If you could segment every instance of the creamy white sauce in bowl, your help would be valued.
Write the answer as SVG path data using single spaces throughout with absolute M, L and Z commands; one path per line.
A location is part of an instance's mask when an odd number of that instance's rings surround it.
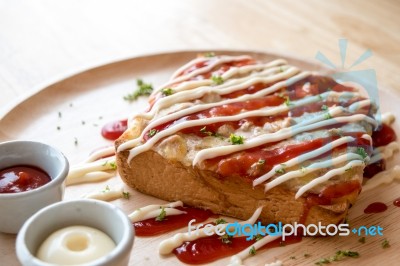
M 105 265 L 114 265 L 119 266 L 128 265 L 130 255 L 133 244 L 134 234 L 132 223 L 124 213 L 117 207 L 109 203 L 96 200 L 84 199 L 57 203 L 44 208 L 31 217 L 24 225 L 17 236 L 16 249 L 18 259 L 22 265 L 39 266 L 50 265 L 37 257 L 39 248 L 52 233 L 70 226 L 79 225 L 94 228 L 102 232 L 112 240 L 115 244 L 114 248 L 107 250 L 106 254 L 84 264 L 96 266 Z

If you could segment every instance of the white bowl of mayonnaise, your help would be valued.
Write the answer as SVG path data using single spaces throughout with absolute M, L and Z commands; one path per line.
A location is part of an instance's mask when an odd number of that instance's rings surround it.
M 128 265 L 130 255 L 133 244 L 134 236 L 134 231 L 132 223 L 128 218 L 118 207 L 106 202 L 84 199 L 57 203 L 44 208 L 27 220 L 18 234 L 16 244 L 17 257 L 22 265 L 27 266 L 72 265 L 90 265 L 97 266 L 113 265 L 117 266 Z

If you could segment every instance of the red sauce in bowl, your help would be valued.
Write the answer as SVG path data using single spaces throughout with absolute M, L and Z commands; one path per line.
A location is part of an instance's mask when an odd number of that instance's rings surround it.
M 50 176 L 45 172 L 37 167 L 24 165 L 10 167 L 0 170 L 0 193 L 15 193 L 27 191 L 35 189 L 42 186 L 51 181 Z

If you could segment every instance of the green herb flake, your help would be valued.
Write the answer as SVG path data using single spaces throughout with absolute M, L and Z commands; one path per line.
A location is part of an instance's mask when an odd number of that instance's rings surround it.
M 311 257 L 311 254 L 306 253 L 302 256 L 304 256 L 304 258 L 308 258 Z
M 152 85 L 148 83 L 143 82 L 143 80 L 139 79 L 138 78 L 136 82 L 137 84 L 137 88 L 134 92 L 123 97 L 123 99 L 129 102 L 131 102 L 135 100 L 140 96 L 149 95 L 152 93 L 153 89 Z
M 61 127 L 59 126 L 57 126 L 57 130 L 61 130 Z
M 231 134 L 230 137 L 229 141 L 234 145 L 237 145 L 244 144 L 244 138 L 243 136 L 239 136 L 234 134 Z
M 155 129 L 152 129 L 146 134 L 150 137 L 152 137 L 158 133 L 159 131 Z
M 291 103 L 291 102 L 289 97 L 286 97 L 285 100 L 284 104 L 289 107 L 289 106 L 293 106 L 295 104 Z
M 203 56 L 208 58 L 213 57 L 215 57 L 217 55 L 213 52 L 207 52 L 203 54 Z
M 335 255 L 329 258 L 323 258 L 319 260 L 319 261 L 314 264 L 318 265 L 329 264 L 332 262 L 336 261 L 340 261 L 348 257 L 354 258 L 358 258 L 359 257 L 359 253 L 358 252 L 346 250 L 347 251 L 345 251 L 340 250 L 336 252 Z
M 258 234 L 255 236 L 255 240 L 258 241 L 262 239 L 264 237 L 262 235 Z
M 252 246 L 249 251 L 250 256 L 251 255 L 255 255 L 256 254 L 256 250 L 254 246 Z
M 257 163 L 259 165 L 264 165 L 266 161 L 263 159 L 259 159 Z
M 231 236 L 225 233 L 225 234 L 220 237 L 220 238 L 222 242 L 222 243 L 227 244 L 231 244 L 232 242 L 231 238 L 233 238 L 233 236 Z
M 161 90 L 162 95 L 165 96 L 169 96 L 173 94 L 174 92 L 172 88 L 165 88 Z
M 166 212 L 164 207 L 161 207 L 161 209 L 160 213 L 155 219 L 155 220 L 160 222 L 164 220 L 166 216 Z
M 384 239 L 381 244 L 382 248 L 385 249 L 390 247 L 390 244 L 388 240 L 386 239 Z
M 115 162 L 110 162 L 109 165 L 110 166 L 112 170 L 116 170 L 117 168 L 117 166 Z
M 77 146 L 78 144 L 78 140 L 75 136 L 74 138 L 74 145 Z
M 123 191 L 122 194 L 123 198 L 125 199 L 129 199 L 130 197 L 130 193 L 128 192 Z
M 367 156 L 368 158 L 368 155 L 364 148 L 362 147 L 357 147 L 356 153 L 362 157 L 364 160 Z
M 363 244 L 366 242 L 366 238 L 364 237 L 362 237 L 357 241 Z
M 60 112 L 58 112 L 58 117 L 61 118 L 62 117 L 62 113 Z
M 224 79 L 220 76 L 216 76 L 214 74 L 211 78 L 211 80 L 212 80 L 214 84 L 219 85 L 223 84 L 224 83 Z
M 216 225 L 221 224 L 226 224 L 227 223 L 226 220 L 223 219 L 223 218 L 219 218 L 215 220 L 215 223 Z
M 110 187 L 107 185 L 104 190 L 100 191 L 103 193 L 106 193 L 110 191 Z
M 297 258 L 294 256 L 290 256 L 290 259 L 295 260 Z
M 283 164 L 281 164 L 281 168 L 275 170 L 275 173 L 282 174 L 286 173 L 286 170 L 283 168 L 287 165 Z
M 324 114 L 324 117 L 326 120 L 331 119 L 333 118 L 329 112 L 328 112 Z
M 82 120 L 81 123 L 83 125 L 87 124 L 86 123 L 86 122 Z
M 321 108 L 321 110 L 326 111 L 328 110 L 328 106 L 326 105 L 322 105 Z
M 319 94 L 318 97 L 321 102 L 323 99 L 322 95 Z

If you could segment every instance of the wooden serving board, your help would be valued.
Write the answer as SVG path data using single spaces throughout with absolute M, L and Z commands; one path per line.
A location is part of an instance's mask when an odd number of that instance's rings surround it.
M 21 102 L 6 114 L 0 114 L 0 141 L 19 139 L 42 141 L 54 146 L 63 151 L 73 165 L 85 159 L 91 151 L 103 146 L 112 145 L 112 142 L 103 139 L 100 134 L 101 127 L 107 122 L 127 117 L 132 112 L 143 109 L 146 104 L 146 98 L 140 98 L 137 102 L 129 103 L 123 100 L 123 96 L 133 91 L 136 87 L 135 79 L 140 78 L 156 87 L 164 83 L 177 68 L 195 57 L 201 51 L 186 51 L 138 57 L 98 67 L 66 78 L 58 82 L 40 89 L 37 93 Z M 333 264 L 348 265 L 355 263 L 362 265 L 393 265 L 399 262 L 400 234 L 400 208 L 393 206 L 392 201 L 400 196 L 400 184 L 395 183 L 362 194 L 350 213 L 349 220 L 351 227 L 378 225 L 384 228 L 384 237 L 366 237 L 366 243 L 358 243 L 359 236 L 319 238 L 304 238 L 301 243 L 257 252 L 257 255 L 244 261 L 246 265 L 264 265 L 277 259 L 282 260 L 285 265 L 312 265 L 321 258 L 332 256 L 338 250 L 351 250 L 358 251 L 362 257 L 356 259 L 350 258 Z M 177 232 L 173 232 L 161 236 L 144 238 L 136 236 L 129 265 L 182 265 L 174 255 L 163 257 L 158 254 L 158 243 Z M 115 186 L 122 183 L 117 176 L 107 181 L 66 187 L 65 200 L 77 199 L 90 192 L 102 190 L 106 185 Z M 150 204 L 162 203 L 163 201 L 126 188 L 131 194 L 130 200 L 119 199 L 112 202 L 128 214 L 140 207 Z M 290 63 L 305 69 L 326 71 L 321 65 L 294 58 L 271 54 L 242 51 L 217 51 L 218 54 L 249 54 L 266 61 L 278 58 L 286 58 Z M 15 252 L 15 236 L 0 233 L 0 265 L 19 265 Z M 380 90 L 380 99 L 382 110 L 396 114 L 400 113 L 399 96 Z M 375 201 L 385 202 L 389 207 L 387 211 L 380 214 L 366 215 L 362 212 L 366 206 Z M 381 244 L 384 238 L 389 239 L 391 247 L 383 250 Z M 227 265 L 229 257 L 215 262 L 209 265 Z M 395 123 L 395 130 L 399 135 L 400 129 L 399 124 Z M 311 254 L 306 259 L 303 254 Z M 398 159 L 391 163 L 400 163 Z M 187 231 L 183 227 L 180 232 Z

